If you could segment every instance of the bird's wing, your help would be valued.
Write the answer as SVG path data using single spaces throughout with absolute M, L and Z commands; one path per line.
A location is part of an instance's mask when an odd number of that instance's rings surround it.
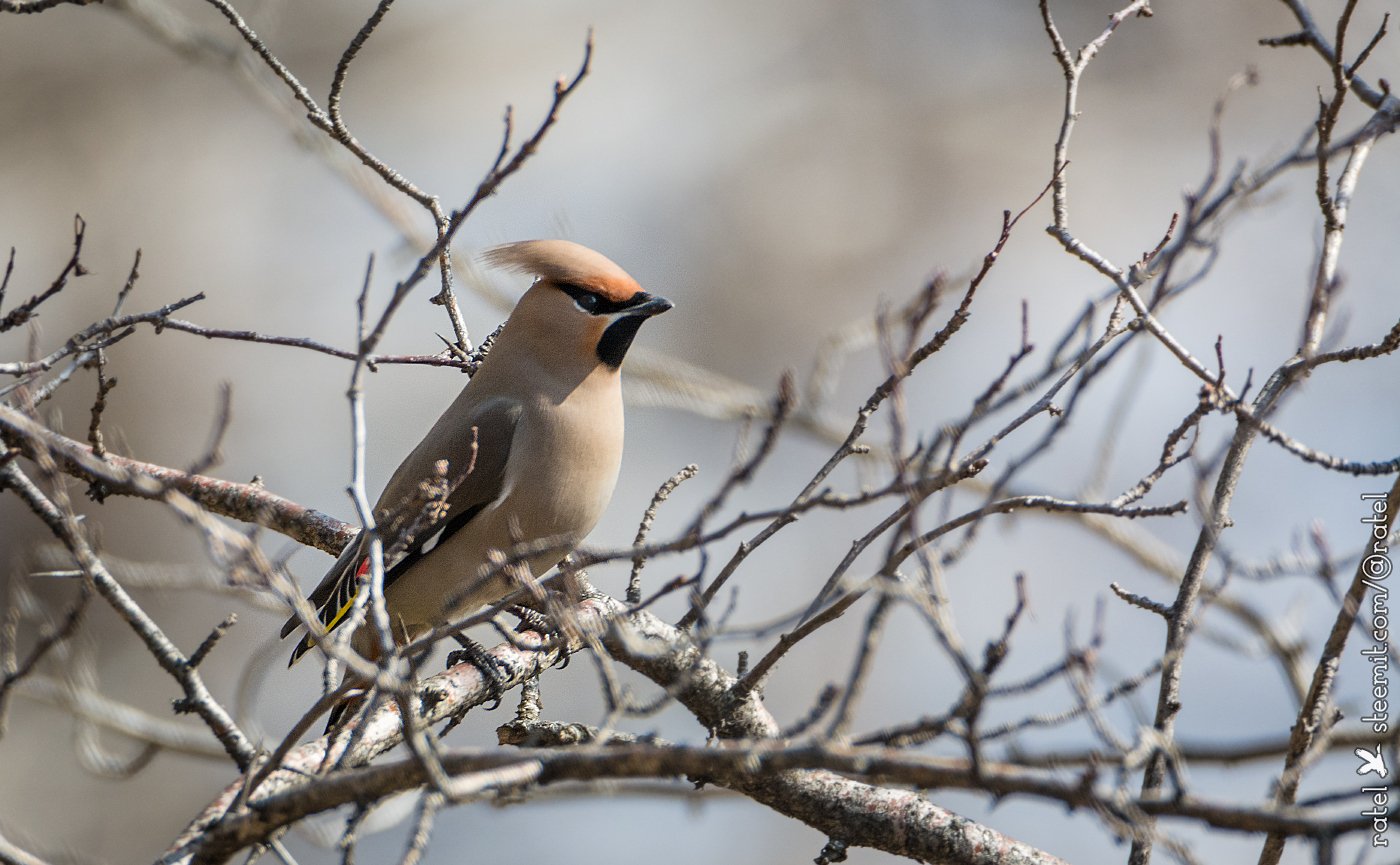
M 512 441 L 521 412 L 520 403 L 502 397 L 485 401 L 463 418 L 450 408 L 392 476 L 376 506 L 376 515 L 412 500 L 417 486 L 434 476 L 434 465 L 440 460 L 448 460 L 447 480 L 450 487 L 445 515 L 432 530 L 401 544 L 398 538 L 382 538 L 386 554 L 397 547 L 395 554 L 385 560 L 384 584 L 386 588 L 446 538 L 466 525 L 501 494 Z M 362 576 L 369 570 L 368 538 L 362 534 L 348 544 L 308 599 L 328 633 L 344 621 L 352 607 Z M 291 664 L 316 644 L 310 635 L 294 649 Z M 280 635 L 285 638 L 302 624 L 295 614 L 285 622 Z

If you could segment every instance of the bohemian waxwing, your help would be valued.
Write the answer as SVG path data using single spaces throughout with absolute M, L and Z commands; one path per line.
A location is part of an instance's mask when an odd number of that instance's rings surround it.
M 522 543 L 547 542 L 548 548 L 523 560 L 535 576 L 543 576 L 592 530 L 610 500 L 618 474 L 623 443 L 623 405 L 620 388 L 620 365 L 642 322 L 673 307 L 669 300 L 649 294 L 613 261 L 581 245 L 562 240 L 535 240 L 499 246 L 485 254 L 486 263 L 539 277 L 519 301 L 475 375 L 392 476 L 374 507 L 377 516 L 402 505 L 433 474 L 436 462 L 448 461 L 447 477 L 456 484 L 447 497 L 447 514 L 421 537 L 402 544 L 385 536 L 384 592 L 394 638 L 400 646 L 453 619 L 502 598 L 518 588 L 507 573 L 489 563 L 488 551 L 508 552 Z M 367 536 L 350 542 L 308 599 L 328 632 L 346 620 L 369 564 Z M 355 650 L 371 658 L 378 654 L 364 626 L 351 640 Z M 292 664 L 316 644 L 308 634 L 292 652 Z M 285 638 L 302 624 L 295 615 L 281 629 Z

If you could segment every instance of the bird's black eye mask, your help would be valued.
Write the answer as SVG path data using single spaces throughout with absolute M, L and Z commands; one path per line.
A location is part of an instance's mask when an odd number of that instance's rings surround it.
M 648 318 L 673 308 L 671 302 L 643 291 L 639 291 L 626 301 L 614 301 L 574 284 L 566 283 L 554 283 L 563 291 L 571 297 L 579 308 L 592 315 L 617 317 L 614 321 L 606 327 L 595 349 L 596 355 L 603 364 L 614 369 L 619 369 L 642 323 Z
M 555 283 L 559 288 L 571 297 L 579 308 L 593 315 L 614 315 L 644 304 L 654 298 L 646 292 L 638 292 L 625 301 L 616 301 L 605 298 L 597 293 L 571 283 Z

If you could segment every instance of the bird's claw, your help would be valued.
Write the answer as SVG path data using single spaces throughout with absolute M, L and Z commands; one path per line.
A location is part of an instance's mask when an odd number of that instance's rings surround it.
M 532 630 L 537 632 L 556 644 L 562 644 L 566 638 L 562 631 L 556 626 L 551 618 L 535 609 L 519 605 L 513 605 L 506 608 L 507 612 L 519 619 L 520 625 L 516 631 Z M 560 669 L 567 668 L 570 657 L 566 651 L 557 663 Z
M 462 647 L 449 653 L 447 660 L 448 668 L 463 663 L 469 663 L 480 673 L 492 699 L 491 704 L 485 708 L 490 712 L 499 706 L 505 693 L 511 674 L 510 668 L 488 652 L 482 645 L 467 637 L 459 634 L 455 638 Z

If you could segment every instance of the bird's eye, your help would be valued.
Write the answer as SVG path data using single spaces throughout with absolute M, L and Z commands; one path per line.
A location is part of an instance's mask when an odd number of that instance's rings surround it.
M 582 311 L 591 315 L 597 315 L 609 311 L 609 302 L 600 295 L 581 286 L 575 284 L 562 282 L 557 284 L 560 289 L 571 297 L 577 307 Z

